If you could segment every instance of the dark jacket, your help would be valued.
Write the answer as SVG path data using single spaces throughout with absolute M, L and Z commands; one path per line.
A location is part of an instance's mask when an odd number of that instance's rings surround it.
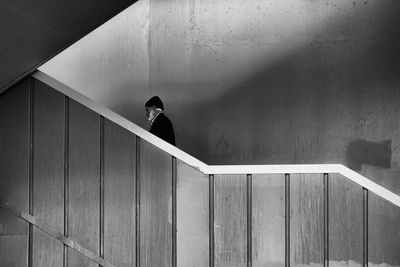
M 149 132 L 153 134 L 167 142 L 175 146 L 175 137 L 172 123 L 171 122 L 168 118 L 168 117 L 163 114 L 165 113 L 161 113 L 154 119 Z

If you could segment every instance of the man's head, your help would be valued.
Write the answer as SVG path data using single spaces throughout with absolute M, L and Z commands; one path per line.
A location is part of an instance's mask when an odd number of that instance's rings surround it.
M 164 108 L 163 104 L 161 100 L 158 96 L 154 96 L 148 100 L 145 104 L 146 112 L 146 116 L 147 116 L 149 121 L 153 120 L 153 119 L 158 112 L 163 110 Z

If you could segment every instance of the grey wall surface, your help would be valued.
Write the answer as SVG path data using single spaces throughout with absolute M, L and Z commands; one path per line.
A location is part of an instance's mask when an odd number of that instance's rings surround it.
M 166 112 L 175 124 L 178 147 L 210 164 L 274 164 L 297 163 L 342 163 L 400 194 L 400 143 L 399 139 L 400 91 L 400 16 L 400 2 L 391 0 L 319 1 L 300 0 L 296 1 L 198 1 L 194 0 L 176 1 L 147 0 L 138 2 L 41 68 L 43 71 L 128 118 L 143 127 L 147 127 L 143 104 L 150 96 L 157 94 L 165 101 Z

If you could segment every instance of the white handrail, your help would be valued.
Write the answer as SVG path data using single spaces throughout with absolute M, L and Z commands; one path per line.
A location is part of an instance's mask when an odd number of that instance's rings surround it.
M 107 119 L 117 124 L 180 160 L 206 174 L 281 174 L 308 173 L 337 173 L 349 179 L 383 198 L 400 207 L 400 197 L 392 192 L 361 175 L 340 164 L 312 164 L 290 165 L 208 165 L 157 137 L 116 113 L 102 106 L 96 102 L 69 87 L 46 74 L 40 71 L 36 71 L 32 76 L 37 79 L 85 106 L 101 115 Z
M 201 169 L 201 171 L 207 174 L 263 174 L 267 173 L 272 174 L 281 174 L 285 173 L 289 174 L 300 173 L 335 173 L 341 165 L 339 164 L 289 164 L 285 165 L 210 165 L 206 167 Z
M 183 151 L 152 134 L 123 117 L 116 113 L 102 106 L 98 103 L 75 90 L 60 82 L 46 74 L 40 71 L 36 71 L 32 76 L 37 79 L 58 91 L 99 114 L 105 118 L 115 123 L 133 133 L 143 139 L 154 145 L 173 156 L 198 169 L 207 168 L 206 164 L 188 154 Z
M 304 164 L 298 165 L 294 164 L 292 165 L 234 165 L 226 166 L 228 165 L 207 166 L 206 168 L 202 168 L 201 171 L 207 174 L 294 174 L 337 173 L 345 177 L 394 204 L 400 208 L 400 196 L 397 195 L 367 178 L 341 164 Z

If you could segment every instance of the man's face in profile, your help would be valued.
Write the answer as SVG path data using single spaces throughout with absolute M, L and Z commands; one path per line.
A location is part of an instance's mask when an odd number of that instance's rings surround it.
M 150 121 L 154 118 L 156 110 L 156 107 L 154 106 L 150 106 L 152 107 L 145 107 L 146 111 L 146 115 L 149 121 Z

